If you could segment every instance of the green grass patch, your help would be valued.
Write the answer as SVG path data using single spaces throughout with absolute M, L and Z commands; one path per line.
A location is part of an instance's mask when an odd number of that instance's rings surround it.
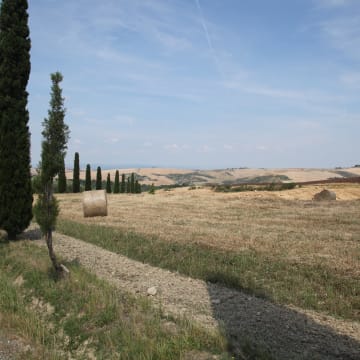
M 71 272 L 69 277 L 56 282 L 46 250 L 27 242 L 18 242 L 7 244 L 0 244 L 0 316 L 2 327 L 9 329 L 29 340 L 39 348 L 33 359 L 62 359 L 67 358 L 86 359 L 92 356 L 98 359 L 178 359 L 190 352 L 206 352 L 210 354 L 220 354 L 222 359 L 228 359 L 226 338 L 221 334 L 204 330 L 185 320 L 177 320 L 166 316 L 159 310 L 154 308 L 147 298 L 136 298 L 118 290 L 87 272 L 76 263 L 66 263 Z M 165 325 L 172 322 L 172 333 Z M 25 358 L 31 359 L 31 354 Z M 17 281 L 21 276 L 21 282 Z
M 360 284 L 358 280 L 336 272 L 332 269 L 320 265 L 314 266 L 289 261 L 280 258 L 274 259 L 253 251 L 249 250 L 236 253 L 217 249 L 198 244 L 186 244 L 163 241 L 153 237 L 148 237 L 132 232 L 125 232 L 118 229 L 103 226 L 82 224 L 67 220 L 59 220 L 57 230 L 67 235 L 95 244 L 113 252 L 125 255 L 130 258 L 192 277 L 218 283 L 269 299 L 279 304 L 292 304 L 305 309 L 312 309 L 325 312 L 331 315 L 348 319 L 360 320 L 360 313 L 356 309 L 360 309 Z

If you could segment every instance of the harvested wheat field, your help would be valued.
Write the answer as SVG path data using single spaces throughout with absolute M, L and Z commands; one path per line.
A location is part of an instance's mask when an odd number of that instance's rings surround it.
M 155 287 L 158 291 L 153 300 L 175 316 L 183 315 L 205 326 L 220 326 L 228 340 L 231 352 L 240 358 L 244 339 L 274 355 L 277 359 L 308 359 L 310 354 L 319 359 L 357 359 L 360 343 L 360 305 L 359 301 L 360 257 L 360 186 L 356 184 L 327 184 L 326 188 L 336 193 L 337 201 L 312 201 L 313 195 L 324 189 L 324 185 L 309 185 L 286 191 L 258 191 L 230 193 L 216 192 L 209 188 L 179 188 L 169 191 L 159 190 L 154 193 L 108 195 L 108 217 L 83 218 L 82 209 L 82 194 L 69 194 L 59 195 L 61 210 L 59 230 L 73 238 L 61 237 L 54 248 L 69 260 L 77 259 L 98 275 L 136 294 L 146 294 L 148 288 Z
M 108 217 L 84 218 L 82 210 L 82 194 L 58 195 L 61 207 L 61 218 L 88 224 L 95 224 L 108 226 L 159 238 L 170 242 L 197 243 L 209 245 L 216 248 L 238 252 L 249 249 L 265 254 L 270 257 L 279 258 L 302 263 L 327 265 L 351 276 L 360 276 L 360 186 L 356 184 L 333 184 L 327 188 L 336 192 L 338 200 L 333 202 L 318 203 L 311 200 L 314 194 L 322 190 L 324 186 L 313 185 L 286 191 L 270 192 L 217 193 L 208 188 L 191 190 L 187 188 L 180 188 L 169 191 L 157 191 L 155 195 L 145 193 L 137 195 L 108 195 Z

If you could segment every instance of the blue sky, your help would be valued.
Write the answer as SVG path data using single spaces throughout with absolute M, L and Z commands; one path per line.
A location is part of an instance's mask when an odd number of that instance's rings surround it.
M 42 122 L 49 108 L 50 92 L 50 73 L 60 71 L 64 77 L 62 85 L 67 111 L 65 120 L 71 131 L 66 163 L 72 166 L 75 151 L 79 152 L 81 164 L 90 163 L 94 169 L 98 164 L 119 167 L 133 165 L 190 168 L 265 167 L 323 167 L 350 166 L 360 163 L 360 0 L 64 0 L 29 0 L 29 21 L 32 44 L 31 56 L 32 70 L 28 87 L 29 95 L 30 129 L 32 134 L 32 164 L 37 164 L 40 157 Z

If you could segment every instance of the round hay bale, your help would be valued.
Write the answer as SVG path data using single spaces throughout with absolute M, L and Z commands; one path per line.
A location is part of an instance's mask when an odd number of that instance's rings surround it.
M 313 200 L 317 201 L 332 200 L 336 200 L 336 193 L 332 191 L 325 189 L 320 192 L 314 195 Z
M 84 217 L 107 216 L 107 196 L 105 190 L 95 190 L 91 191 L 85 191 L 83 194 L 83 209 Z
M 7 241 L 8 239 L 8 235 L 6 230 L 0 229 L 0 241 Z

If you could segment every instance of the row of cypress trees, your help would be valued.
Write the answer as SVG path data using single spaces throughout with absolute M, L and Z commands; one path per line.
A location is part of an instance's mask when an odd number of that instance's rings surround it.
M 121 181 L 120 183 L 120 177 L 119 172 L 117 169 L 115 175 L 114 186 L 111 181 L 110 174 L 109 172 L 107 176 L 105 188 L 107 193 L 141 193 L 141 186 L 139 182 L 135 177 L 135 174 L 133 173 L 126 178 L 125 174 L 122 174 Z M 77 193 L 81 191 L 80 176 L 79 154 L 80 153 L 76 152 L 74 158 L 73 178 L 72 185 L 72 192 Z M 57 190 L 59 193 L 63 193 L 67 192 L 67 184 L 65 172 L 65 166 L 64 161 L 62 167 L 60 170 L 58 177 Z M 85 191 L 92 190 L 93 186 L 91 178 L 91 167 L 88 163 L 86 167 L 85 184 Z M 95 189 L 99 190 L 103 188 L 102 175 L 100 166 L 98 166 L 97 171 L 95 185 Z
M 120 180 L 119 172 L 120 171 L 116 170 L 114 183 L 114 187 L 112 189 L 112 184 L 110 176 L 110 173 L 108 173 L 106 181 L 106 186 L 105 188 L 107 193 L 112 193 L 116 194 L 121 193 L 141 193 L 141 186 L 139 182 L 135 177 L 135 174 L 133 173 L 126 179 L 124 174 L 122 174 L 121 183 Z M 85 183 L 85 191 L 92 190 L 91 169 L 90 164 L 87 164 L 86 168 Z M 102 181 L 101 167 L 99 165 L 97 168 L 96 180 L 95 185 L 95 189 L 98 190 L 102 189 L 103 184 Z

